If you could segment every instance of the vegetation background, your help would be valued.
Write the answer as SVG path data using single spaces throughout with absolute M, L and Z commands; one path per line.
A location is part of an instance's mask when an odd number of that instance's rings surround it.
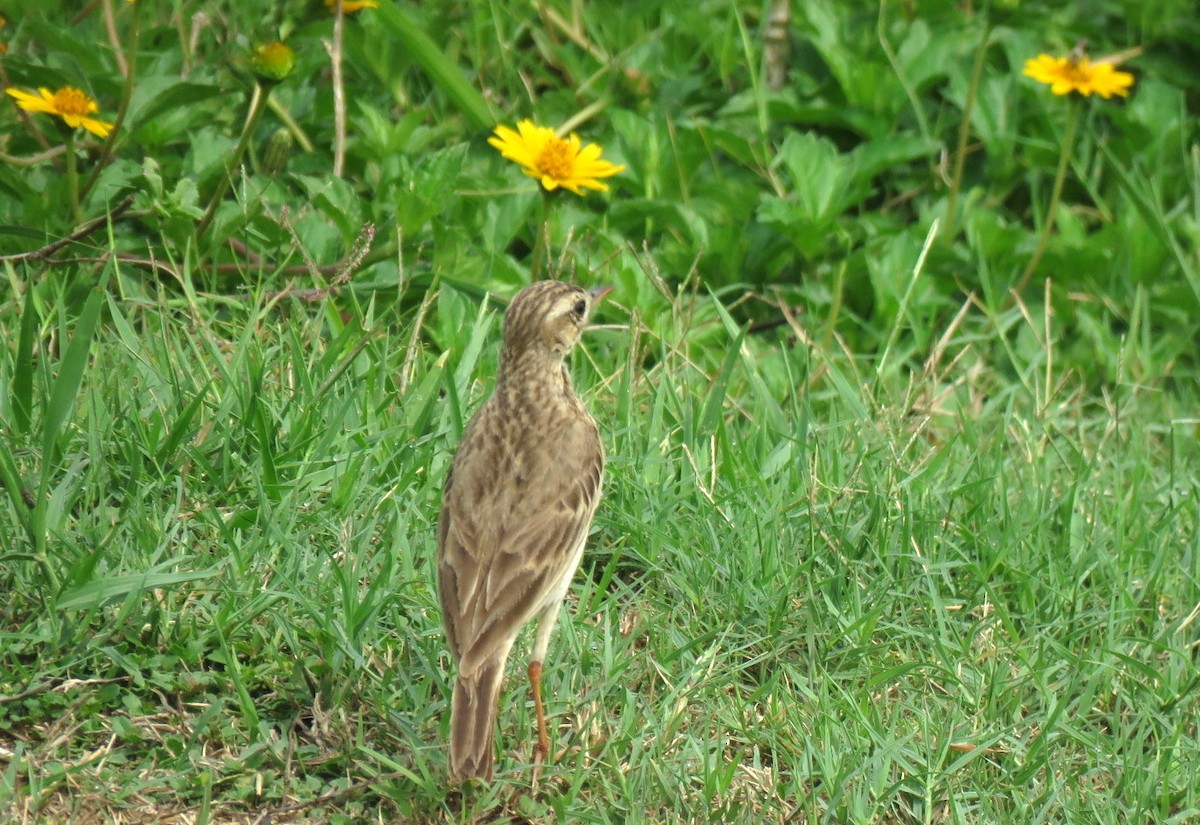
M 0 495 L 0 820 L 22 822 L 744 821 L 749 822 L 1200 822 L 1200 481 L 1200 143 L 1200 19 L 1191 0 L 981 3 L 724 0 L 393 2 L 338 17 L 319 1 L 8 3 L 0 81 L 13 88 L 80 86 L 118 126 L 106 140 L 5 103 L 0 119 Z M 530 704 L 516 653 L 500 719 L 498 782 L 460 792 L 445 783 L 448 661 L 432 590 L 434 531 L 441 481 L 465 419 L 489 390 L 502 302 L 528 280 L 543 196 L 485 143 L 491 128 L 526 118 L 575 131 L 627 168 L 604 194 L 557 196 L 550 217 L 553 274 L 617 287 L 572 369 L 602 428 L 611 461 L 606 498 L 547 663 L 546 684 L 559 754 L 533 781 Z M 1128 99 L 1061 98 L 1020 72 L 1040 52 L 1064 56 L 1084 37 L 1093 57 L 1124 52 L 1137 81 Z M 255 46 L 283 40 L 296 60 L 278 83 L 254 79 Z

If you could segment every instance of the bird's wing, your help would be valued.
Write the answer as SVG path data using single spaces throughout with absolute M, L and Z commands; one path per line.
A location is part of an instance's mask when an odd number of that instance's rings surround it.
M 513 454 L 512 443 L 532 445 L 529 439 L 493 440 L 485 444 L 466 435 L 447 482 L 439 525 L 439 591 L 447 634 L 462 670 L 471 671 L 507 639 L 510 644 L 524 624 L 533 616 L 559 581 L 588 530 L 599 499 L 604 457 L 596 426 L 589 418 L 572 418 L 546 432 L 527 455 Z

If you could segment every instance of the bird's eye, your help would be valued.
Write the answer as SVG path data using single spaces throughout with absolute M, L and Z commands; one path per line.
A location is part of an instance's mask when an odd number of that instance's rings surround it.
M 574 304 L 572 310 L 572 314 L 578 319 L 582 320 L 587 310 L 587 304 L 585 300 L 581 299 Z

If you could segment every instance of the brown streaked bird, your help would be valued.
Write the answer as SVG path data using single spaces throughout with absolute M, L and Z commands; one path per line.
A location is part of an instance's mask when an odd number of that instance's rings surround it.
M 579 340 L 592 308 L 612 287 L 589 290 L 557 281 L 540 281 L 520 291 L 505 312 L 499 370 L 493 394 L 470 421 L 461 440 L 445 485 L 438 535 L 438 589 L 447 639 L 458 668 L 451 705 L 450 776 L 455 781 L 493 778 L 494 732 L 506 661 L 522 626 L 536 617 L 537 629 L 528 667 L 535 705 L 538 741 L 535 758 L 544 759 L 550 752 L 541 692 L 542 662 L 562 603 L 581 556 L 601 492 L 604 453 L 596 423 L 575 394 L 564 360 Z

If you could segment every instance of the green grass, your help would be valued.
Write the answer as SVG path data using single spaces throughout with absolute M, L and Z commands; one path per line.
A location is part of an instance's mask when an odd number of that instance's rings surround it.
M 763 81 L 764 3 L 657 2 L 636 14 L 578 2 L 400 4 L 347 20 L 343 67 L 351 97 L 345 179 L 332 176 L 331 23 L 318 8 L 258 3 L 204 3 L 212 24 L 192 37 L 194 3 L 115 5 L 117 40 L 138 69 L 111 161 L 79 205 L 85 220 L 120 212 L 59 249 L 44 246 L 75 231 L 66 170 L 50 159 L 0 170 L 0 593 L 0 822 L 149 823 L 532 821 L 915 823 L 1200 822 L 1200 480 L 1200 256 L 1200 173 L 1189 3 L 1164 3 L 1156 16 L 1107 0 L 1088 19 L 1040 2 L 973 15 L 941 2 L 909 7 L 792 3 L 790 83 L 774 92 Z M 496 783 L 459 789 L 446 782 L 449 659 L 433 584 L 436 519 L 445 472 L 465 421 L 491 388 L 502 304 L 529 277 L 539 196 L 483 144 L 484 112 L 499 121 L 567 122 L 628 168 L 607 194 L 557 203 L 550 242 L 559 276 L 616 285 L 571 367 L 600 425 L 609 457 L 605 499 L 550 650 L 544 679 L 557 754 L 532 781 L 533 713 L 519 644 L 501 709 Z M 1097 55 L 1142 44 L 1132 99 L 1088 104 L 1045 256 L 1029 285 L 1014 291 L 1043 228 L 1067 102 L 1019 77 L 1021 61 L 1043 49 L 1063 53 L 1082 35 Z M 16 86 L 84 83 L 111 120 L 125 89 L 97 9 L 66 27 L 53 3 L 12 22 L 4 68 Z M 299 63 L 256 129 L 250 159 L 203 222 L 245 115 L 248 82 L 237 65 L 238 36 L 294 43 Z M 973 59 L 987 42 L 952 230 L 947 183 Z M 0 151 L 27 159 L 41 149 L 27 123 L 0 122 Z M 280 129 L 294 141 L 281 173 L 264 160 Z M 60 134 L 39 114 L 32 121 L 49 145 Z M 88 176 L 100 142 L 78 158 Z
M 561 757 L 530 790 L 531 709 L 519 665 L 505 694 L 499 784 L 467 795 L 460 816 L 549 816 L 556 811 L 609 819 L 828 821 L 1185 821 L 1200 810 L 1197 786 L 1195 607 L 1200 599 L 1195 422 L 1171 421 L 1164 399 L 1126 379 L 1106 405 L 1087 398 L 1070 375 L 1041 383 L 1053 346 L 1002 367 L 1030 376 L 1031 390 L 976 374 L 932 405 L 949 384 L 940 369 L 875 383 L 844 352 L 801 348 L 785 334 L 745 338 L 717 368 L 700 368 L 685 341 L 640 335 L 599 330 L 575 367 L 611 452 L 608 491 L 546 675 Z M 445 358 L 412 350 L 406 315 L 385 327 L 342 321 L 332 307 L 233 305 L 200 316 L 113 300 L 46 489 L 45 554 L 28 553 L 16 519 L 5 527 L 4 720 L 7 804 L 22 815 L 137 822 L 140 810 L 210 812 L 216 821 L 304 803 L 298 818 L 434 820 L 451 810 L 443 769 L 448 668 L 432 584 L 433 524 L 450 449 L 492 372 L 492 324 L 478 323 Z M 36 439 L 11 438 L 8 452 L 21 478 L 37 478 Z M 977 343 L 952 336 L 944 361 L 979 359 Z M 683 297 L 675 305 L 680 327 L 693 307 Z M 35 392 L 53 376 L 35 369 Z M 414 379 L 400 386 L 411 355 Z

